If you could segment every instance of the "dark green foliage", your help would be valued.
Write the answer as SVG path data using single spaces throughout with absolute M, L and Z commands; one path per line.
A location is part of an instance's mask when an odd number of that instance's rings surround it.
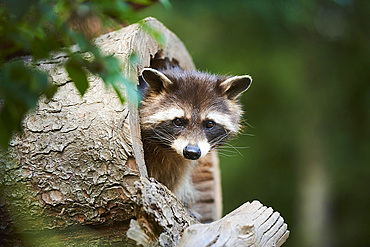
M 66 69 L 70 78 L 82 96 L 89 87 L 87 78 L 89 73 L 98 75 L 103 79 L 107 86 L 112 86 L 123 104 L 124 100 L 121 89 L 124 85 L 131 94 L 135 96 L 131 81 L 123 76 L 121 65 L 115 57 L 102 55 L 98 48 L 91 44 L 90 39 L 86 34 L 75 31 L 69 26 L 71 17 L 79 20 L 89 16 L 96 16 L 103 25 L 115 28 L 122 23 L 130 23 L 135 15 L 132 4 L 149 5 L 151 0 L 133 0 L 129 1 L 115 0 L 28 0 L 5 0 L 0 2 L 0 131 L 0 147 L 6 148 L 9 141 L 14 131 L 20 131 L 22 118 L 29 110 L 35 107 L 39 97 L 44 93 L 49 99 L 56 91 L 56 87 L 52 85 L 47 74 L 32 69 L 39 59 L 47 59 L 51 52 L 63 51 L 70 57 L 66 64 Z M 22 60 L 10 61 L 15 58 L 23 55 L 31 55 L 33 59 L 31 63 L 25 64 Z M 81 53 L 73 53 L 70 48 L 73 44 L 77 44 Z M 92 54 L 93 60 L 87 60 L 83 55 L 84 51 Z M 150 31 L 147 27 L 149 33 L 159 40 L 161 36 L 154 31 Z
M 84 95 L 89 86 L 88 79 L 87 81 L 87 76 L 84 69 L 84 63 L 85 61 L 77 54 L 75 54 L 71 56 L 66 65 L 66 69 L 68 73 L 70 78 L 71 78 L 81 95 Z
M 0 118 L 0 128 L 1 132 L 0 141 L 1 146 L 6 147 L 11 135 L 14 130 L 21 131 L 21 122 L 24 114 L 30 109 L 34 108 L 41 93 L 46 93 L 46 97 L 50 97 L 54 94 L 56 87 L 48 83 L 48 75 L 45 73 L 28 67 L 20 60 L 5 64 L 2 68 L 0 75 L 0 99 L 2 99 L 1 113 Z

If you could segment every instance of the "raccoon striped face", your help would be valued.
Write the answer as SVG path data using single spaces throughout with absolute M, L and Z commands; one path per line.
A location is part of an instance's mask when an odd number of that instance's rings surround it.
M 220 115 L 214 112 L 203 119 L 188 117 L 183 110 L 176 108 L 170 108 L 156 113 L 151 116 L 149 116 L 148 121 L 143 124 L 147 128 L 143 128 L 144 136 L 150 136 L 149 140 L 144 140 L 157 144 L 169 146 L 180 155 L 187 159 L 195 160 L 203 157 L 208 153 L 210 149 L 219 145 L 223 144 L 232 131 L 224 126 L 224 122 L 227 125 L 231 125 L 225 118 L 223 119 L 212 118 L 213 115 L 217 117 Z
M 204 157 L 211 149 L 224 143 L 239 130 L 239 122 L 242 112 L 237 99 L 239 95 L 249 87 L 252 79 L 248 76 L 243 76 L 227 78 L 194 71 L 184 71 L 176 67 L 168 70 L 160 71 L 152 69 L 144 69 L 142 73 L 143 79 L 148 83 L 150 87 L 144 98 L 140 112 L 143 138 L 144 144 L 150 144 L 159 147 L 170 149 L 187 159 L 195 160 Z

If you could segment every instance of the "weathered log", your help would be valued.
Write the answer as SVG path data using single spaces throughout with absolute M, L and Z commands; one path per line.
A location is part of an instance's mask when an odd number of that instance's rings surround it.
M 179 242 L 185 228 L 197 222 L 191 214 L 190 216 L 188 209 L 184 208 L 178 198 L 164 186 L 154 180 L 150 181 L 144 178 L 141 178 L 140 183 L 136 183 L 136 196 L 134 200 L 137 206 L 136 219 L 131 221 L 130 228 L 127 234 L 129 238 L 134 239 L 139 244 L 146 246 L 156 245 L 165 246 L 176 246 Z
M 136 220 L 131 220 L 130 228 L 128 231 L 128 237 L 135 240 L 137 244 L 145 246 L 177 246 L 182 247 L 205 246 L 256 246 L 260 247 L 281 246 L 289 236 L 290 233 L 283 219 L 278 212 L 274 212 L 272 208 L 268 208 L 256 200 L 251 203 L 247 202 L 229 214 L 217 221 L 207 224 L 203 224 L 196 221 L 191 216 L 187 210 L 184 210 L 177 198 L 162 185 L 153 181 L 151 182 L 145 179 L 141 179 L 140 183 L 136 183 L 137 193 L 138 197 L 135 201 L 139 207 Z
M 252 203 L 247 202 L 223 218 L 209 224 L 194 224 L 187 228 L 186 229 L 178 247 L 207 246 L 258 246 L 262 247 L 275 246 L 280 246 L 285 242 L 288 237 L 290 232 L 287 230 L 287 226 L 278 212 L 274 212 L 272 208 L 268 208 L 257 201 L 253 201 Z
M 139 243 L 150 245 L 174 246 L 179 243 L 184 229 L 192 225 L 200 227 L 198 223 L 172 192 L 157 182 L 147 178 L 141 139 L 137 105 L 135 101 L 129 100 L 123 106 L 111 88 L 107 88 L 99 77 L 93 75 L 89 76 L 90 87 L 82 98 L 62 66 L 69 58 L 63 54 L 55 54 L 51 59 L 39 62 L 38 68 L 49 73 L 53 82 L 59 86 L 59 90 L 51 100 L 41 99 L 36 110 L 30 113 L 24 120 L 24 132 L 11 141 L 9 151 L 0 153 L 0 220 L 5 223 L 0 229 L 0 245 L 10 245 L 27 244 L 27 238 L 36 246 L 79 246 L 83 244 L 89 246 L 97 246 L 117 244 L 135 245 L 133 241 L 127 239 L 126 234 L 131 222 L 131 228 L 128 235 Z M 182 42 L 159 22 L 152 18 L 146 18 L 143 23 L 163 35 L 165 43 L 160 44 L 138 24 L 131 25 L 118 31 L 106 34 L 98 38 L 95 42 L 105 54 L 115 56 L 123 65 L 125 76 L 137 82 L 141 70 L 145 67 L 155 67 L 165 60 L 178 64 L 185 69 L 194 69 L 194 64 Z M 197 202 L 192 209 L 204 217 L 199 220 L 210 222 L 221 217 L 221 197 L 220 180 L 217 153 L 211 153 L 200 162 L 193 179 L 198 196 L 195 195 Z M 136 54 L 140 62 L 136 64 L 129 63 L 131 54 Z M 187 232 L 186 239 L 192 239 Z M 87 57 L 92 55 L 82 54 Z

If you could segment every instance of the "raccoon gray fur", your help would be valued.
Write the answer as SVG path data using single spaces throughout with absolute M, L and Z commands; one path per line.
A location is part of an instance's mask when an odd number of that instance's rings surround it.
M 191 174 L 199 159 L 203 158 L 209 151 L 225 143 L 239 131 L 242 112 L 238 98 L 240 94 L 248 89 L 252 81 L 251 77 L 247 75 L 239 76 L 219 76 L 197 71 L 187 71 L 176 66 L 163 69 L 144 68 L 142 72 L 142 77 L 148 86 L 144 93 L 140 108 L 141 128 L 146 163 L 149 175 L 165 185 L 172 191 L 186 204 L 191 204 L 192 196 Z

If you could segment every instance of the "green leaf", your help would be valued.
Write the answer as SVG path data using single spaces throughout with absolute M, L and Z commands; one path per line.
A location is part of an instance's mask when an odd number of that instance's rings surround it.
M 71 45 L 77 44 L 81 52 L 88 52 L 93 55 L 93 62 L 88 62 L 79 54 L 72 55 L 65 66 L 69 76 L 73 81 L 80 94 L 84 95 L 89 85 L 87 77 L 88 71 L 98 75 L 102 78 L 107 86 L 113 87 L 122 103 L 125 101 L 123 91 L 125 87 L 128 93 L 134 95 L 135 91 L 133 87 L 134 83 L 124 76 L 120 62 L 112 56 L 106 56 L 82 33 L 72 30 L 68 22 L 71 13 L 84 14 L 89 12 L 101 19 L 103 23 L 112 26 L 123 22 L 127 23 L 134 19 L 135 11 L 132 4 L 121 0 L 93 0 L 89 1 L 79 0 L 75 1 L 47 0 L 4 0 L 0 8 L 0 41 L 2 49 L 0 49 L 0 145 L 6 147 L 13 132 L 21 130 L 21 123 L 24 116 L 29 110 L 35 108 L 39 98 L 42 93 L 49 99 L 56 93 L 57 87 L 49 83 L 50 78 L 46 73 L 35 70 L 25 65 L 23 61 L 14 61 L 4 64 L 12 58 L 22 55 L 30 55 L 34 58 L 32 64 L 37 64 L 38 60 L 46 58 L 53 52 L 66 48 L 68 55 L 72 54 Z M 160 44 L 164 43 L 163 36 L 148 26 L 148 31 Z M 137 63 L 138 57 L 133 53 L 128 62 L 132 66 Z M 151 4 L 150 0 L 129 0 L 129 2 L 141 4 Z M 168 0 L 161 3 L 169 6 Z M 127 99 L 136 98 L 131 96 Z
M 128 2 L 144 5 L 148 5 L 152 3 L 152 1 L 148 0 L 127 0 L 127 2 Z
M 142 22 L 139 22 L 140 27 L 151 36 L 158 42 L 159 46 L 164 47 L 166 43 L 166 39 L 164 35 L 149 24 L 145 22 L 141 21 Z
M 113 85 L 113 89 L 114 89 L 122 105 L 125 103 L 125 99 L 120 90 L 117 86 L 118 85 Z
M 32 6 L 37 4 L 38 0 L 5 0 L 4 3 L 7 8 L 8 8 L 9 12 L 19 18 L 20 17 L 21 17 L 27 13 Z
M 86 72 L 83 68 L 83 60 L 79 58 L 76 56 L 72 56 L 66 65 L 66 69 L 69 75 L 69 76 L 74 83 L 80 93 L 82 97 L 88 88 L 90 86 L 89 85 L 86 74 Z
M 13 129 L 9 128 L 9 127 L 4 120 L 4 118 L 6 118 L 8 114 L 5 113 L 4 110 L 1 112 L 0 119 L 0 146 L 2 149 L 6 149 L 7 147 L 13 132 Z
M 36 106 L 39 98 L 42 93 L 49 88 L 54 88 L 50 84 L 48 75 L 45 73 L 29 67 L 25 65 L 23 61 L 19 60 L 10 62 L 4 65 L 0 72 L 0 143 L 1 147 L 6 148 L 11 137 L 14 132 L 21 131 L 21 124 L 25 114 Z M 51 98 L 53 92 L 48 94 Z
M 46 90 L 44 92 L 45 95 L 48 100 L 49 100 L 53 97 L 56 92 L 57 92 L 58 88 L 56 85 L 50 84 Z
M 169 0 L 159 0 L 160 3 L 167 9 L 171 9 L 172 7 L 172 6 Z

